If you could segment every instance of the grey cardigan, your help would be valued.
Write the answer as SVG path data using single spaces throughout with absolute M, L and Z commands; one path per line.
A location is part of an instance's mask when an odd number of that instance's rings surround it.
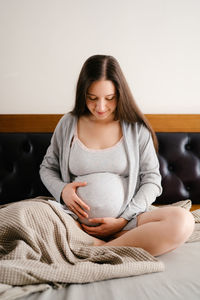
M 162 192 L 161 181 L 161 176 L 159 170 L 159 162 L 154 147 L 151 135 L 148 129 L 142 123 L 135 123 L 131 124 L 123 121 L 121 123 L 125 146 L 127 153 L 129 164 L 129 178 L 127 198 L 122 207 L 118 217 L 122 217 L 127 220 L 130 220 L 139 214 L 148 210 L 148 208 Z M 40 176 L 43 183 L 57 201 L 60 202 L 61 193 L 65 185 L 70 182 L 70 175 L 68 167 L 69 152 L 72 139 L 76 128 L 77 118 L 70 113 L 66 113 L 59 121 L 52 136 L 51 142 L 40 166 Z M 72 212 L 68 210 L 69 213 L 76 218 L 78 217 Z

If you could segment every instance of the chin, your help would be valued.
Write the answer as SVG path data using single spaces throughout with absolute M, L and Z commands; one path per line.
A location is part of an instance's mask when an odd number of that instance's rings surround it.
M 95 115 L 96 119 L 102 120 L 109 119 L 113 119 L 114 117 L 115 116 L 111 113 L 107 113 L 100 115 L 97 113 L 95 113 L 94 117 Z

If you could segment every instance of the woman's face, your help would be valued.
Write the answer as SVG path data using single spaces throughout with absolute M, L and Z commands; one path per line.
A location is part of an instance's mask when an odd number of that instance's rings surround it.
M 97 80 L 99 81 L 95 81 L 89 86 L 86 97 L 86 105 L 91 114 L 93 119 L 96 120 L 105 120 L 113 120 L 115 115 L 115 112 L 117 104 L 116 94 L 116 90 L 115 86 L 113 82 L 109 80 Z

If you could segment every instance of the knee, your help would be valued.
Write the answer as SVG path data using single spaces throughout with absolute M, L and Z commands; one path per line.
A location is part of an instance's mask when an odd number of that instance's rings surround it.
M 175 207 L 173 208 L 172 208 L 170 216 L 169 221 L 171 228 L 171 237 L 173 242 L 177 245 L 179 245 L 185 242 L 189 237 L 192 233 L 194 229 L 195 223 L 194 217 L 193 216 L 190 212 L 183 208 L 179 207 Z

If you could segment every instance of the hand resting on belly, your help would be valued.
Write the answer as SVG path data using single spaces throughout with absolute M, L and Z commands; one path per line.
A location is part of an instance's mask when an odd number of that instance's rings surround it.
M 78 187 L 76 191 L 77 195 L 90 207 L 90 211 L 87 211 L 88 215 L 88 219 L 87 218 L 78 218 L 79 222 L 88 225 L 95 226 L 95 224 L 88 221 L 90 218 L 113 217 L 115 218 L 118 217 L 120 210 L 123 204 L 127 188 L 127 179 L 123 177 L 116 174 L 110 173 L 95 173 L 82 176 L 77 176 L 74 181 L 83 181 L 87 182 L 87 185 L 82 187 Z

